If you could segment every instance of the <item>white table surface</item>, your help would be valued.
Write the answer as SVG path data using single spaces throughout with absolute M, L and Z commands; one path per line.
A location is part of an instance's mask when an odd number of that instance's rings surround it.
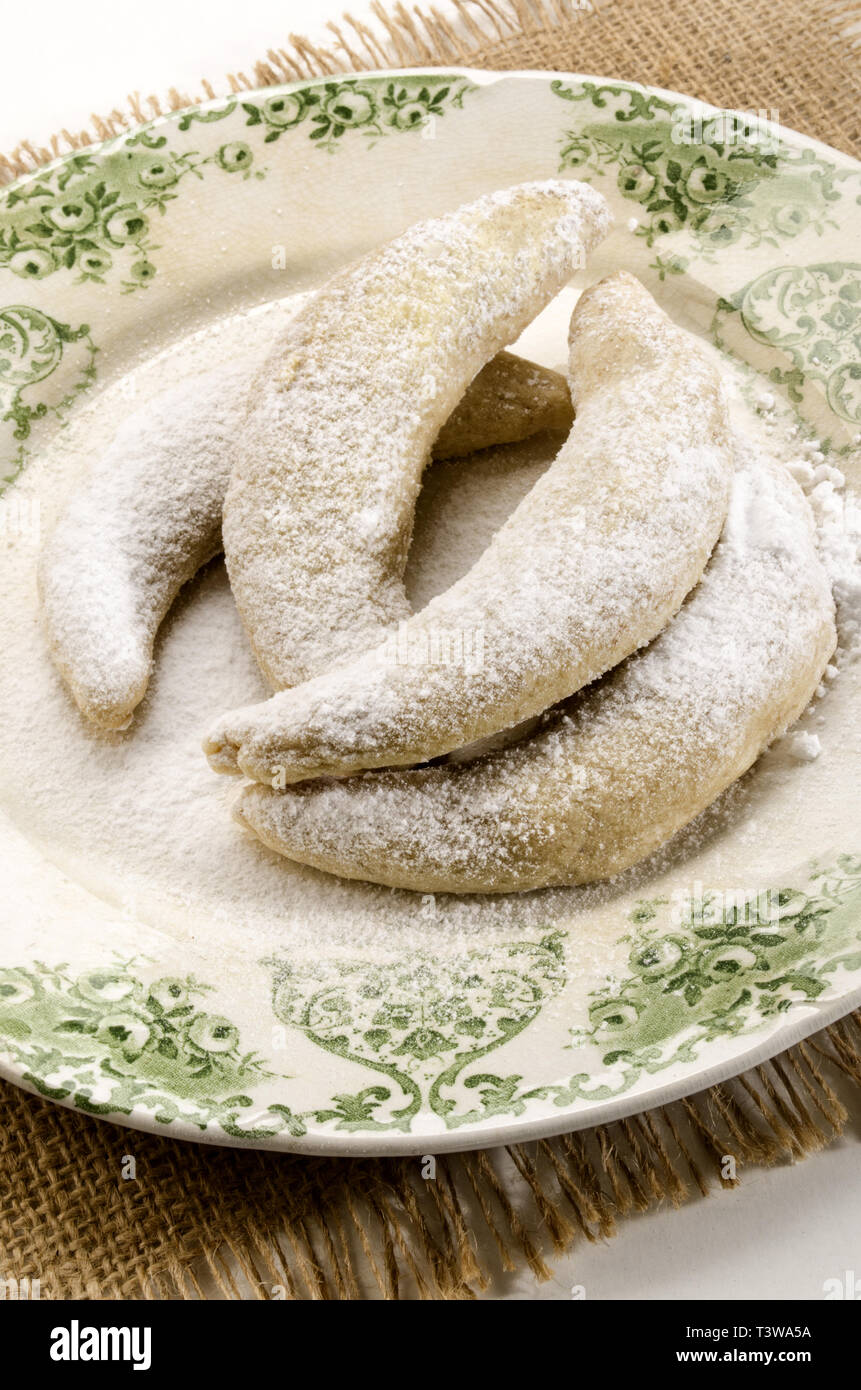
M 572 1285 L 582 1285 L 590 1299 L 822 1299 L 824 1282 L 853 1270 L 861 1280 L 861 1189 L 857 1132 L 795 1167 L 750 1172 L 737 1190 L 694 1201 L 676 1214 L 661 1211 L 625 1220 L 615 1240 L 594 1247 L 582 1243 L 571 1257 L 557 1261 L 554 1281 L 537 1287 L 528 1276 L 507 1277 L 492 1292 L 493 1298 L 570 1300 Z M 24 138 L 40 143 L 59 127 L 81 128 L 93 110 L 102 114 L 123 103 L 126 92 L 163 93 L 170 86 L 198 91 L 201 76 L 216 85 L 227 71 L 249 70 L 268 48 L 282 46 L 292 31 L 327 43 L 326 20 L 340 17 L 341 0 L 245 0 L 239 8 L 230 0 L 149 0 L 144 8 L 117 5 L 115 0 L 89 0 L 84 11 L 61 0 L 42 0 L 37 13 L 28 5 L 5 7 L 2 25 L 4 68 L 0 102 L 0 150 L 9 150 Z M 363 18 L 371 12 L 368 0 L 352 0 L 350 12 Z M 447 0 L 439 0 L 438 10 L 452 13 Z

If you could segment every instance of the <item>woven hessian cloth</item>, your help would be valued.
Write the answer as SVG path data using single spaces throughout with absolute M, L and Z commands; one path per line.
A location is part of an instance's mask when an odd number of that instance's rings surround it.
M 576 1240 L 607 1238 L 625 1215 L 662 1202 L 672 1206 L 738 1179 L 747 1164 L 787 1164 L 821 1148 L 861 1115 L 861 1015 L 856 1014 L 740 1078 L 660 1110 L 559 1140 L 438 1160 L 436 1181 L 424 1181 L 417 1160 L 322 1160 L 188 1144 L 91 1119 L 0 1082 L 0 1279 L 40 1279 L 42 1298 L 243 1297 L 278 1298 L 471 1298 L 502 1271 L 527 1265 L 538 1279 L 548 1276 L 547 1259 Z M 368 26 L 344 19 L 324 48 L 295 39 L 268 54 L 251 72 L 227 79 L 234 90 L 321 73 L 407 65 L 464 65 L 497 69 L 542 68 L 584 72 L 670 87 L 723 106 L 777 114 L 779 121 L 857 155 L 861 149 L 861 79 L 858 49 L 848 35 L 861 21 L 861 7 L 808 0 L 720 0 L 614 0 L 587 14 L 565 0 L 464 3 L 457 25 L 395 7 Z M 133 100 L 79 132 L 65 131 L 43 148 L 25 143 L 0 162 L 0 182 L 64 151 L 214 92 L 206 82 L 200 91 Z M 135 1158 L 136 1179 L 121 1176 L 126 1154 Z M 727 1171 L 725 1155 L 734 1156 L 737 1178 Z

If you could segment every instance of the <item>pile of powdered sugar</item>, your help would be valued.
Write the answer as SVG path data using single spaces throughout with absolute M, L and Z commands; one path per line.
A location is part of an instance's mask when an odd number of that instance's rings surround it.
M 838 666 L 854 659 L 861 653 L 861 499 L 846 488 L 844 473 L 825 463 L 805 463 L 792 465 L 790 469 L 804 488 L 815 519 L 820 553 L 830 578 L 838 609 L 840 642 L 838 653 Z
M 840 467 L 834 463 L 834 451 L 815 437 L 769 389 L 755 395 L 754 408 L 748 418 L 748 431 L 760 440 L 762 446 L 779 457 L 805 493 L 814 520 L 818 551 L 830 581 L 836 605 L 838 646 L 814 698 L 811 714 L 834 685 L 841 673 L 851 669 L 861 653 L 861 496 L 847 484 L 847 471 L 856 475 L 861 461 L 861 433 L 854 436 L 839 452 Z M 815 720 L 821 731 L 816 733 L 807 728 L 791 729 L 779 745 L 796 763 L 811 763 L 827 750 L 828 740 L 823 743 L 822 730 L 826 721 L 820 713 Z
M 833 452 L 811 433 L 804 434 L 804 428 L 789 409 L 781 406 L 771 391 L 763 390 L 755 397 L 755 409 L 748 417 L 747 432 L 755 434 L 765 447 L 784 463 L 806 495 L 816 526 L 819 553 L 831 581 L 837 607 L 839 644 L 835 660 L 838 667 L 851 663 L 861 652 L 861 495 L 847 484 L 846 469 L 861 469 L 861 433 L 855 435 L 843 449 L 847 462 L 842 468 L 833 462 Z

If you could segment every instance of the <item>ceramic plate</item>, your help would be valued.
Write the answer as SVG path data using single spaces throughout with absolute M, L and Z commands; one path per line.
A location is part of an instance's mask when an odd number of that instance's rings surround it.
M 559 175 L 593 182 L 612 202 L 618 225 L 581 281 L 625 265 L 722 360 L 737 417 L 816 485 L 816 468 L 834 507 L 861 477 L 861 167 L 846 156 L 760 119 L 718 112 L 674 93 L 570 74 L 413 71 L 290 85 L 190 109 L 45 168 L 3 190 L 0 206 L 0 512 L 4 581 L 0 686 L 0 1067 L 4 1076 L 70 1107 L 189 1139 L 338 1154 L 426 1152 L 493 1144 L 595 1124 L 691 1092 L 780 1050 L 861 1002 L 861 845 L 858 838 L 858 675 L 849 662 L 789 737 L 669 849 L 609 885 L 498 898 L 430 897 L 340 881 L 276 858 L 240 832 L 228 814 L 236 784 L 211 774 L 198 743 L 213 716 L 262 693 L 219 561 L 187 588 L 165 628 L 150 692 L 129 732 L 99 738 L 76 715 L 49 663 L 38 619 L 34 576 L 38 541 L 87 456 L 167 379 L 190 379 L 211 357 L 261 349 L 290 312 L 289 301 L 345 262 L 418 220 L 510 183 Z M 451 540 L 467 563 L 550 459 L 542 440 L 431 470 L 422 495 L 409 579 L 417 603 L 451 580 Z M 576 283 L 524 337 L 523 350 L 558 366 Z

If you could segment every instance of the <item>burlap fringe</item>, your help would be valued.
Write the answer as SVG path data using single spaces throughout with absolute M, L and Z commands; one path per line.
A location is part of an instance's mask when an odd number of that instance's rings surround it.
M 377 1160 L 312 1159 L 178 1144 L 167 1137 L 135 1134 L 56 1108 L 8 1088 L 11 1143 L 26 1143 L 28 1178 L 6 1207 L 0 1199 L 0 1272 L 42 1279 L 42 1298 L 334 1300 L 471 1300 L 507 1273 L 526 1267 L 538 1281 L 551 1277 L 548 1261 L 580 1241 L 605 1241 L 615 1234 L 620 1218 L 662 1205 L 678 1207 L 696 1195 L 737 1184 L 745 1167 L 796 1162 L 830 1144 L 861 1109 L 861 1010 L 742 1076 L 680 1101 L 614 1123 L 552 1140 L 436 1158 L 433 1172 L 423 1159 Z M 138 1184 L 118 1184 L 113 1177 L 127 1148 L 138 1154 Z
M 371 1281 L 383 1299 L 474 1299 L 498 1275 L 526 1265 L 538 1281 L 550 1278 L 549 1258 L 567 1251 L 577 1240 L 602 1241 L 614 1236 L 619 1218 L 665 1203 L 677 1208 L 697 1193 L 705 1196 L 713 1186 L 735 1187 L 745 1166 L 795 1162 L 821 1149 L 842 1133 L 849 1115 L 836 1087 L 861 1087 L 861 1011 L 740 1077 L 673 1104 L 605 1126 L 553 1140 L 437 1158 L 435 1179 L 422 1177 L 422 1160 L 306 1163 L 305 1184 L 290 1195 L 284 1230 L 269 1245 L 258 1232 L 253 1243 L 231 1234 L 205 1261 L 206 1273 L 225 1298 L 324 1300 L 356 1299 Z M 200 1273 L 186 1268 L 154 1285 L 143 1276 L 141 1297 L 201 1297 Z M 481 1261 L 477 1251 L 495 1249 L 496 1261 Z

